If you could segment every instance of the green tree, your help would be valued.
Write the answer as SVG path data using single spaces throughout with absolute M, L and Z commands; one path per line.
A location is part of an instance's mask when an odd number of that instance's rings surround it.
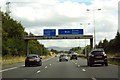
M 20 22 L 17 21 L 12 18 L 6 13 L 3 13 L 2 11 L 2 52 L 3 56 L 7 55 L 18 56 L 24 56 L 26 51 L 25 52 L 25 47 L 26 45 L 24 40 L 24 36 L 27 35 L 34 36 L 34 34 L 30 33 L 29 35 L 28 33 L 23 30 L 25 30 L 23 26 L 22 26 Z M 29 50 L 30 54 L 46 55 L 49 54 L 49 51 L 45 48 L 43 44 L 41 44 L 36 40 L 30 40 L 29 43 Z

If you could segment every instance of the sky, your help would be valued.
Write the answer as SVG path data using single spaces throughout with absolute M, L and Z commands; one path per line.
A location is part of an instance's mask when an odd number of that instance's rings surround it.
M 99 41 L 105 39 L 105 38 L 109 40 L 114 38 L 116 35 L 118 28 L 118 1 L 120 0 L 0 0 L 0 3 L 1 11 L 5 12 L 6 10 L 6 2 L 10 2 L 9 10 L 11 11 L 10 16 L 21 23 L 24 27 L 26 32 L 30 33 L 30 32 L 36 35 L 43 35 L 43 29 L 57 29 L 55 30 L 62 29 L 84 29 L 84 35 L 94 35 L 94 25 L 93 23 L 95 18 L 95 21 L 96 41 L 98 45 Z M 68 40 L 39 40 L 39 42 L 45 45 L 45 47 L 55 46 L 60 47 L 72 47 L 79 46 L 83 47 L 90 44 L 89 40 L 83 40 L 85 39 L 79 40 L 70 40 L 66 39 Z M 88 9 L 91 11 L 86 11 Z M 87 24 L 90 23 L 90 25 Z M 97 10 L 100 9 L 102 10 Z

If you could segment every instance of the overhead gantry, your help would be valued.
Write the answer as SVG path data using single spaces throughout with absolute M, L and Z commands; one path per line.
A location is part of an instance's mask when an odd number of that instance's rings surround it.
M 90 47 L 92 51 L 93 47 L 93 35 L 57 35 L 59 36 L 51 37 L 37 36 L 25 36 L 25 38 L 24 38 L 26 42 L 26 55 L 29 55 L 29 46 L 28 41 L 31 40 L 39 40 L 37 39 L 43 40 L 47 40 L 54 39 L 52 40 L 57 39 L 90 39 Z

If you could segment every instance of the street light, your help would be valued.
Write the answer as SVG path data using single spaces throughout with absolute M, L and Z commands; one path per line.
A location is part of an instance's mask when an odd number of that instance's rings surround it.
M 85 55 L 87 55 L 86 46 L 86 37 L 85 40 Z M 86 32 L 86 27 L 84 30 L 84 35 L 86 33 L 85 30 Z M 84 25 L 84 27 L 86 26 L 82 23 L 80 23 L 80 25 Z M 88 25 L 90 25 L 90 23 L 85 24 Z
M 94 50 L 96 48 L 95 44 L 96 46 L 96 36 L 95 33 L 96 33 L 95 29 L 96 31 L 95 26 L 95 11 L 102 10 L 100 9 L 95 9 L 93 10 L 87 9 L 87 11 L 93 11 L 93 15 L 94 23 Z

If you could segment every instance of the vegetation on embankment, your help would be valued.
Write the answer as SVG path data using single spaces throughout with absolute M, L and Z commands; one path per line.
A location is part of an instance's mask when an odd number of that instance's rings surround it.
M 17 21 L 12 18 L 6 13 L 3 13 L 2 11 L 2 56 L 5 57 L 6 57 L 6 55 L 12 56 L 13 59 L 15 55 L 15 57 L 25 56 L 26 55 L 25 51 L 26 53 L 26 46 L 24 38 L 25 35 L 29 35 L 32 36 L 35 35 L 31 33 L 29 34 L 26 32 L 25 33 L 25 29 L 20 22 Z M 30 40 L 29 43 L 29 53 L 32 54 L 44 55 L 45 56 L 49 54 L 49 50 L 46 50 L 48 49 L 44 47 L 44 45 L 39 43 L 39 41 L 35 40 Z
M 96 48 L 100 48 L 104 49 L 107 55 L 113 55 L 115 57 L 120 57 L 120 34 L 118 31 L 114 39 L 112 39 L 109 41 L 105 38 L 104 40 L 99 42 L 97 46 L 96 44 Z M 87 45 L 86 47 L 87 55 L 91 50 L 90 49 L 90 45 Z M 82 51 L 85 52 L 85 49 Z
M 111 64 L 120 66 L 120 62 L 118 61 L 108 60 L 108 63 Z
M 81 47 L 74 47 L 69 50 L 70 55 L 72 53 L 76 53 L 80 54 L 82 51 Z
M 98 45 L 95 46 L 98 48 L 103 48 L 107 54 L 111 54 L 117 56 L 115 57 L 120 57 L 120 33 L 118 31 L 114 39 L 111 39 L 109 42 L 107 39 L 103 39 L 105 40 L 99 42 Z
M 10 56 L 6 55 L 8 56 L 4 56 L 1 58 L 2 62 L 0 62 L 1 65 L 10 65 L 11 64 L 24 62 L 26 58 L 25 56 Z M 48 55 L 46 56 L 39 56 L 43 59 L 48 58 L 52 56 Z
M 2 59 L 2 65 L 8 65 L 16 63 L 24 62 L 25 61 L 25 57 L 23 56 L 3 56 Z

